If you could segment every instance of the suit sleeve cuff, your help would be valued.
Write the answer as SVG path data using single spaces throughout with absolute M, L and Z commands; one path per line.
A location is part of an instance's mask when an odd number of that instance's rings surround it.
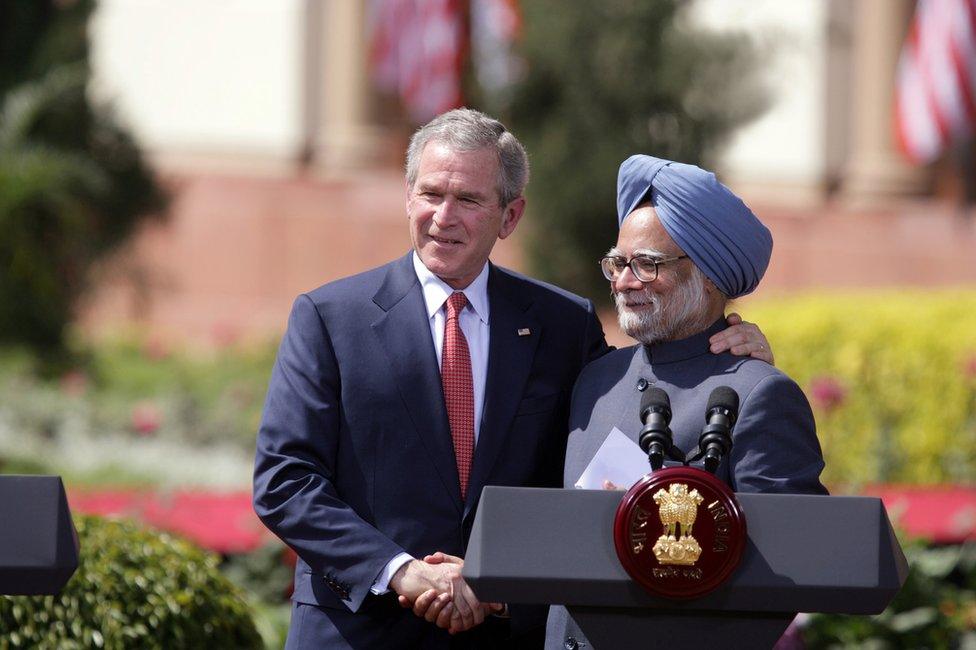
M 378 575 L 370 588 L 371 593 L 377 595 L 381 595 L 389 592 L 389 583 L 393 576 L 399 568 L 408 562 L 414 559 L 410 554 L 401 552 L 388 562 L 381 572 Z

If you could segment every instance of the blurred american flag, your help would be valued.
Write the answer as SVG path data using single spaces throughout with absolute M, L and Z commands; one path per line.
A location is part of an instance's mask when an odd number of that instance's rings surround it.
M 373 0 L 370 6 L 371 66 L 377 86 L 386 91 L 398 94 L 412 119 L 418 123 L 424 122 L 438 114 L 462 104 L 461 77 L 465 46 L 465 19 L 460 0 Z
M 970 139 L 976 127 L 976 0 L 919 0 L 898 64 L 896 95 L 896 127 L 901 148 L 911 161 L 920 164 L 934 161 L 949 145 Z
M 516 0 L 371 0 L 369 7 L 370 63 L 373 77 L 378 88 L 398 95 L 413 122 L 422 123 L 443 112 L 463 105 L 462 76 L 470 45 L 469 33 L 473 35 L 475 61 L 479 82 L 490 92 L 511 82 L 514 69 L 510 49 L 520 29 L 520 19 Z

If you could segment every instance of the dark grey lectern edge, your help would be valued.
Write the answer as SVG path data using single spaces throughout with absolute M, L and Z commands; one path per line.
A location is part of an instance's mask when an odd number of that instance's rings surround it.
M 759 648 L 772 648 L 795 617 L 795 613 L 706 612 L 637 609 L 631 608 L 568 607 L 569 615 L 582 631 L 591 646 L 590 650 L 628 650 L 632 648 L 643 650 L 678 650 L 685 648 L 719 647 L 723 650 L 755 650 Z
M 784 610 L 774 602 L 767 602 L 764 591 L 745 589 L 739 590 L 739 602 L 736 609 L 722 608 L 722 591 L 716 591 L 706 599 L 672 600 L 652 596 L 635 584 L 633 589 L 635 602 L 630 609 L 657 610 L 666 609 L 675 612 L 750 612 L 793 615 L 797 612 L 872 615 L 880 613 L 875 606 L 858 606 L 857 601 L 870 602 L 877 597 L 877 589 L 828 588 L 813 589 L 803 597 L 792 601 L 795 609 Z M 599 600 L 600 584 L 594 585 L 590 593 L 594 596 L 583 599 L 572 597 L 572 590 L 581 588 L 580 582 L 570 581 L 552 581 L 546 590 L 537 589 L 531 581 L 523 581 L 514 576 L 507 578 L 498 576 L 493 578 L 471 577 L 469 581 L 479 598 L 486 602 L 506 602 L 512 604 L 536 604 L 543 603 L 564 605 L 568 607 L 596 607 L 593 602 Z M 550 596 L 552 589 L 564 589 L 568 596 L 553 602 Z M 898 590 L 892 590 L 889 595 L 892 599 Z
M 882 504 L 882 512 L 884 524 L 881 531 L 881 547 L 883 552 L 887 551 L 891 554 L 884 558 L 892 565 L 897 577 L 897 582 L 899 586 L 891 596 L 892 600 L 907 579 L 910 568 L 906 557 L 901 546 L 886 510 Z
M 877 544 L 875 557 L 878 573 L 873 579 L 862 570 L 870 567 L 859 562 L 861 584 L 853 584 L 842 570 L 829 572 L 835 586 L 802 585 L 770 570 L 751 539 L 754 534 L 768 537 L 760 541 L 768 548 L 780 528 L 767 521 L 754 521 L 743 563 L 726 584 L 703 598 L 685 601 L 655 598 L 631 581 L 622 570 L 609 541 L 613 515 L 621 494 L 613 492 L 492 487 L 485 487 L 466 556 L 464 575 L 479 596 L 486 601 L 543 602 L 591 607 L 612 606 L 707 611 L 817 612 L 863 614 L 875 614 L 883 611 L 907 577 L 907 564 L 892 530 L 882 503 L 874 497 L 836 497 L 739 494 L 744 510 L 771 517 L 802 525 L 811 535 L 820 535 L 843 553 L 845 529 L 877 530 L 875 541 L 861 540 L 863 545 Z M 552 566 L 555 557 L 573 553 L 543 553 L 518 542 L 530 534 L 550 545 L 578 543 L 586 547 L 577 553 L 575 564 L 558 557 L 560 571 L 566 566 L 578 567 L 581 574 L 592 573 L 592 567 L 579 567 L 582 562 L 599 565 L 600 580 L 585 580 L 573 575 L 563 579 Z M 850 511 L 853 520 L 829 533 L 803 518 L 804 511 L 822 516 Z M 493 551 L 506 548 L 488 572 L 485 563 L 490 560 L 482 546 L 488 518 L 494 530 L 502 531 L 492 540 Z M 782 535 L 798 545 L 804 541 L 796 530 L 782 530 Z M 750 572 L 756 588 L 751 588 L 737 579 L 743 571 Z M 521 565 L 508 572 L 499 569 L 514 558 Z M 535 560 L 528 558 L 529 566 L 517 555 L 537 553 Z M 563 511 L 572 512 L 572 519 L 552 515 Z
M 47 533 L 55 538 L 50 555 L 43 550 L 50 546 L 40 539 L 36 545 L 25 549 L 24 534 L 35 532 L 30 529 L 20 529 L 16 540 L 13 534 L 0 535 L 0 594 L 14 596 L 55 595 L 60 592 L 77 569 L 80 545 L 71 515 L 62 479 L 58 476 L 28 475 L 9 475 L 0 475 L 0 512 L 4 527 L 15 525 L 21 517 L 31 518 L 41 508 L 42 523 L 54 524 L 53 530 L 37 530 L 38 534 Z M 31 559 L 24 559 L 24 550 L 30 550 Z M 9 548 L 11 543 L 20 548 Z
M 765 589 L 735 586 L 737 607 L 731 610 L 728 605 L 728 596 L 736 577 L 734 572 L 728 582 L 707 596 L 686 600 L 673 600 L 653 596 L 633 581 L 623 585 L 610 581 L 593 581 L 553 578 L 540 587 L 538 580 L 521 574 L 495 574 L 489 577 L 480 576 L 480 539 L 468 548 L 468 562 L 473 580 L 486 601 L 503 600 L 507 598 L 506 602 L 528 604 L 550 601 L 570 607 L 601 607 L 595 604 L 619 598 L 623 589 L 633 601 L 632 607 L 642 609 L 667 609 L 672 611 L 761 612 L 792 615 L 798 612 L 836 613 L 860 615 L 877 615 L 886 608 L 877 604 L 879 600 L 890 603 L 908 576 L 908 565 L 883 506 L 878 511 L 882 519 L 880 528 L 882 564 L 891 566 L 895 573 L 897 586 L 886 589 L 878 587 L 806 587 L 803 594 L 794 594 L 791 609 L 784 609 L 775 601 L 769 601 Z M 563 594 L 562 598 L 552 601 L 553 591 Z
M 62 478 L 58 475 L 57 479 L 60 486 L 59 507 L 60 528 L 62 532 L 58 537 L 57 560 L 53 568 L 55 579 L 65 584 L 75 572 L 79 564 L 80 543 L 71 512 Z

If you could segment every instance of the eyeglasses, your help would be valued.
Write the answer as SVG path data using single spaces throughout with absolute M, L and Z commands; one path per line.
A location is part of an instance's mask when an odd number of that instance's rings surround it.
M 688 256 L 684 255 L 668 258 L 656 258 L 645 255 L 637 255 L 629 259 L 619 256 L 605 256 L 600 261 L 602 272 L 608 281 L 617 281 L 624 269 L 629 267 L 636 278 L 643 283 L 653 282 L 658 276 L 659 266 L 671 262 L 687 258 Z

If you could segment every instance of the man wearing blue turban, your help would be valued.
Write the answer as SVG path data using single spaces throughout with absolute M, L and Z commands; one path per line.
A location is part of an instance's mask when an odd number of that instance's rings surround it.
M 669 395 L 673 415 L 670 425 L 676 447 L 686 451 L 696 449 L 709 396 L 718 385 L 732 387 L 741 399 L 730 452 L 723 458 L 715 474 L 737 492 L 827 493 L 819 478 L 824 465 L 811 408 L 801 389 L 785 374 L 764 361 L 709 352 L 709 338 L 722 328 L 728 300 L 755 290 L 769 263 L 773 241 L 769 231 L 743 202 L 709 172 L 694 166 L 636 154 L 620 165 L 617 201 L 620 230 L 617 243 L 600 262 L 611 287 L 621 328 L 641 344 L 613 351 L 586 366 L 577 381 L 571 404 L 570 428 L 564 472 L 564 487 L 573 487 L 614 427 L 636 442 L 642 424 L 638 416 L 643 391 L 653 384 Z M 585 639 L 564 607 L 551 607 L 546 648 L 584 647 Z

